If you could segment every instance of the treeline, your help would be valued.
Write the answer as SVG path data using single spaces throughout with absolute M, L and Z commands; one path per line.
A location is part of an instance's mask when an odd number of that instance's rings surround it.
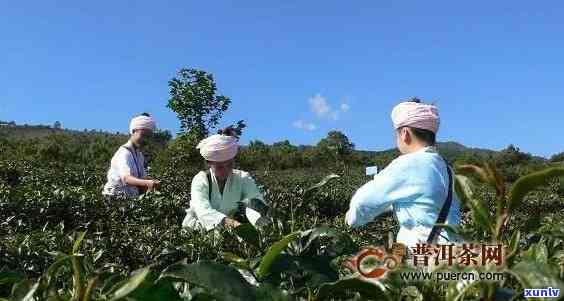
M 278 170 L 308 168 L 331 169 L 336 171 L 372 165 L 376 165 L 381 169 L 400 154 L 394 149 L 378 152 L 362 151 L 356 150 L 354 145 L 344 133 L 337 131 L 331 131 L 314 146 L 292 145 L 288 140 L 267 144 L 257 139 L 242 147 L 237 159 L 237 166 L 245 170 Z M 68 131 L 64 130 L 33 138 L 17 139 L 14 135 L 0 134 L 0 160 L 17 161 L 26 161 L 49 164 L 66 165 L 73 164 L 98 168 L 106 168 L 112 156 L 118 147 L 127 141 L 127 135 L 95 132 Z M 439 152 L 454 164 L 492 162 L 502 170 L 507 179 L 511 181 L 522 175 L 546 166 L 552 162 L 558 162 L 564 160 L 564 153 L 556 154 L 549 160 L 533 156 L 512 145 L 499 152 L 488 150 L 468 148 L 453 142 L 438 144 Z M 153 169 L 166 168 L 182 168 L 186 166 L 203 168 L 203 162 L 193 143 L 181 136 L 173 140 L 170 132 L 158 130 L 149 142 L 145 151 L 148 161 Z
M 0 131 L 0 160 L 17 161 L 27 161 L 47 164 L 52 163 L 66 165 L 76 164 L 92 167 L 107 166 L 111 158 L 119 146 L 125 143 L 129 139 L 127 135 L 98 132 L 60 131 L 37 135 L 31 134 L 25 137 L 6 134 L 5 128 L 4 131 Z M 157 131 L 152 139 L 152 143 L 148 144 L 147 153 L 149 157 L 154 156 L 167 146 L 172 137 L 168 131 Z

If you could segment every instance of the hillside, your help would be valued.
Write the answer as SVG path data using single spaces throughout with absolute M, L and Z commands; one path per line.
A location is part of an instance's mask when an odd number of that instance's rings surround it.
M 98 130 L 85 130 L 81 131 L 68 129 L 58 128 L 46 125 L 18 125 L 12 122 L 6 122 L 0 121 L 0 136 L 9 139 L 25 139 L 42 138 L 54 134 L 65 134 L 78 135 L 101 136 L 116 136 L 122 138 L 127 137 L 127 134 L 117 133 L 111 133 Z
M 53 135 L 60 135 L 70 137 L 75 137 L 82 142 L 91 141 L 96 141 L 100 139 L 109 139 L 113 142 L 118 143 L 127 139 L 128 135 L 124 133 L 111 133 L 98 130 L 89 130 L 85 129 L 81 131 L 61 128 L 61 125 L 56 123 L 54 126 L 42 125 L 20 125 L 10 122 L 0 121 L 0 137 L 10 141 L 47 138 Z M 440 153 L 452 161 L 463 159 L 483 160 L 497 156 L 504 152 L 508 152 L 513 153 L 517 152 L 527 156 L 531 159 L 540 162 L 547 161 L 547 159 L 520 152 L 518 148 L 511 146 L 504 150 L 498 151 L 481 148 L 475 148 L 469 147 L 454 141 L 438 142 L 438 148 Z M 354 150 L 354 153 L 363 158 L 392 158 L 398 156 L 398 151 L 394 148 L 381 151 Z M 311 150 L 315 146 L 301 145 L 296 148 L 301 151 Z M 169 132 L 160 132 L 164 134 L 163 139 L 158 139 L 163 142 L 169 141 L 171 137 Z M 248 146 L 242 146 L 244 150 Z

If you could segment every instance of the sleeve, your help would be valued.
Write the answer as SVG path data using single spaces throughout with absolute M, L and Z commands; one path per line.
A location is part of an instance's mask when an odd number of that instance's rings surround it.
M 254 226 L 258 226 L 261 224 L 266 223 L 265 218 L 262 214 L 266 214 L 267 208 L 266 203 L 262 194 L 260 190 L 255 181 L 249 173 L 243 171 L 242 176 L 242 186 L 243 198 L 242 202 L 247 206 L 248 206 L 245 211 L 246 216 L 250 223 Z M 259 200 L 259 202 L 253 201 L 255 200 Z
M 226 215 L 212 208 L 209 198 L 208 191 L 209 193 L 207 179 L 204 172 L 201 172 L 193 178 L 191 186 L 191 195 L 190 206 L 194 211 L 198 219 L 201 223 L 206 229 L 206 230 L 210 230 L 220 224 L 223 219 Z
M 387 211 L 390 206 L 403 195 L 401 191 L 407 175 L 407 166 L 406 161 L 398 158 L 374 177 L 374 179 L 365 184 L 356 191 L 351 200 L 350 207 L 345 216 L 345 222 L 352 227 L 358 227 L 370 222 L 379 215 Z
M 255 181 L 250 175 L 249 173 L 245 172 L 243 172 L 241 182 L 242 180 L 242 202 L 246 205 L 248 205 L 252 199 L 258 199 L 265 203 L 264 198 L 260 190 Z
M 132 174 L 132 170 L 135 165 L 133 158 L 129 152 L 124 151 L 121 147 L 116 153 L 112 159 L 112 164 L 115 168 L 121 180 L 125 183 L 124 177 Z

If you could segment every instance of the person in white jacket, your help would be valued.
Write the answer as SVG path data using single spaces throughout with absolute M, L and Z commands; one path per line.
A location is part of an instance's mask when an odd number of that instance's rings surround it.
M 435 144 L 436 135 L 439 125 L 439 117 L 437 108 L 433 105 L 425 104 L 416 99 L 401 103 L 394 108 L 391 115 L 396 134 L 396 142 L 401 155 L 393 161 L 370 181 L 359 188 L 353 196 L 345 220 L 347 224 L 353 227 L 359 227 L 373 220 L 391 207 L 400 227 L 396 241 L 412 247 L 418 243 L 433 242 L 456 242 L 459 238 L 451 236 L 445 231 L 433 226 L 438 222 L 451 225 L 460 225 L 460 205 L 457 197 L 453 190 L 454 175 L 447 163 L 438 153 Z M 444 220 L 439 220 L 440 211 Z
M 239 146 L 235 137 L 223 134 L 215 134 L 201 141 L 197 147 L 209 166 L 208 170 L 199 172 L 192 180 L 191 191 L 190 208 L 186 210 L 187 214 L 182 224 L 184 228 L 196 229 L 201 228 L 211 230 L 219 226 L 223 226 L 227 228 L 235 228 L 242 223 L 233 217 L 242 210 L 251 224 L 256 225 L 266 221 L 260 217 L 265 213 L 265 205 L 263 196 L 253 178 L 245 171 L 233 169 L 234 159 L 238 151 Z
M 148 178 L 145 168 L 145 160 L 141 150 L 148 137 L 152 135 L 156 127 L 155 119 L 146 112 L 133 118 L 130 122 L 130 137 L 127 143 L 119 147 L 111 160 L 110 167 L 107 173 L 107 181 L 103 189 L 103 195 L 110 197 L 118 197 L 133 198 L 147 191 L 152 190 L 160 185 L 160 181 Z

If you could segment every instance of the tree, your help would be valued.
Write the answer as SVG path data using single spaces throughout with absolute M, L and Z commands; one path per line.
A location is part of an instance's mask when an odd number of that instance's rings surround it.
M 62 125 L 60 121 L 56 121 L 53 126 L 54 129 L 58 130 L 62 129 Z
M 346 164 L 347 159 L 350 159 L 352 152 L 354 149 L 354 144 L 350 142 L 349 138 L 346 135 L 339 131 L 334 130 L 329 132 L 326 138 L 321 139 L 317 145 L 318 150 L 321 154 L 327 153 L 331 155 L 338 166 L 340 161 L 344 168 Z
M 231 102 L 228 97 L 221 95 L 216 95 L 217 88 L 212 75 L 204 71 L 195 69 L 181 69 L 175 77 L 169 81 L 170 94 L 170 98 L 167 106 L 176 113 L 181 123 L 181 134 L 187 134 L 196 141 L 203 139 L 209 134 L 210 130 L 218 125 L 223 114 L 228 108 Z
M 551 156 L 550 161 L 553 162 L 559 162 L 564 161 L 564 152 L 560 152 L 562 153 L 554 154 L 555 155 Z
M 354 149 L 354 144 L 350 142 L 348 137 L 340 131 L 330 131 L 327 135 L 327 137 L 320 140 L 317 146 L 321 148 L 326 148 L 334 151 L 337 155 L 341 156 L 350 154 Z
M 526 163 L 532 159 L 532 155 L 528 153 L 521 152 L 520 149 L 512 144 L 509 145 L 509 146 L 499 152 L 498 156 L 497 161 L 500 164 L 508 166 L 513 166 L 519 164 Z
M 273 162 L 269 162 L 275 167 L 281 169 L 285 169 L 294 167 L 302 165 L 299 158 L 298 148 L 290 143 L 288 140 L 283 140 L 272 144 L 271 149 L 272 158 Z
M 270 158 L 270 147 L 263 142 L 258 140 L 253 140 L 249 142 L 247 147 L 242 148 L 238 156 L 238 162 L 243 169 L 250 170 L 267 169 L 271 169 L 272 166 Z

